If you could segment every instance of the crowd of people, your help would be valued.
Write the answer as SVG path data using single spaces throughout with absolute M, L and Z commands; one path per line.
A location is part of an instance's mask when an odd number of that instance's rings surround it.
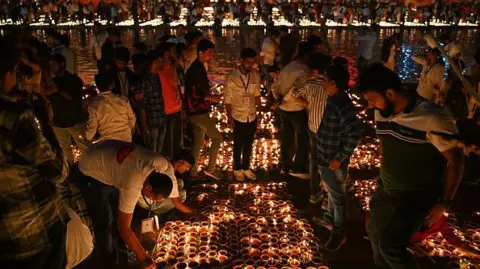
M 201 1 L 151 1 L 131 0 L 111 1 L 101 0 L 97 3 L 93 1 L 82 2 L 72 0 L 50 1 L 52 0 L 32 1 L 18 0 L 14 1 L 1 1 L 0 6 L 0 19 L 6 22 L 9 18 L 14 23 L 31 23 L 38 22 L 43 15 L 47 23 L 62 23 L 70 21 L 92 22 L 96 20 L 104 20 L 111 24 L 131 19 L 136 23 L 161 18 L 166 23 L 178 20 L 183 7 L 187 9 L 186 19 L 189 24 L 193 24 L 201 19 L 206 7 L 214 8 L 214 18 L 221 22 L 224 18 L 237 19 L 244 24 L 254 15 L 268 24 L 280 16 L 293 23 L 305 18 L 315 22 L 325 22 L 329 20 L 340 23 L 350 24 L 354 21 L 361 22 L 389 22 L 396 23 L 409 22 L 428 23 L 434 18 L 447 23 L 456 24 L 463 22 L 477 23 L 480 19 L 479 3 L 475 1 L 466 1 L 455 3 L 443 0 L 435 1 L 431 4 L 419 5 L 406 4 L 402 1 L 355 1 L 351 0 L 333 1 L 268 1 L 264 0 L 256 1 L 216 1 L 212 3 Z M 279 12 L 272 12 L 275 7 Z
M 281 174 L 311 181 L 310 202 L 314 204 L 327 200 L 323 218 L 314 218 L 313 222 L 330 229 L 330 237 L 323 247 L 328 251 L 338 251 L 346 241 L 347 201 L 346 186 L 350 158 L 362 137 L 362 126 L 357 117 L 357 111 L 350 98 L 348 62 L 344 57 L 331 57 L 331 49 L 324 37 L 311 35 L 304 42 L 284 28 L 270 29 L 260 51 L 250 48 L 242 48 L 238 65 L 227 77 L 223 93 L 212 93 L 207 71 L 215 53 L 215 45 L 198 30 L 188 30 L 181 24 L 175 35 L 164 35 L 153 49 L 141 42 L 134 44 L 132 52 L 122 44 L 121 33 L 114 28 L 106 30 L 96 22 L 89 48 L 98 68 L 95 97 L 86 103 L 82 80 L 78 77 L 74 52 L 69 47 L 69 38 L 53 30 L 48 33 L 47 44 L 34 37 L 30 28 L 8 32 L 0 40 L 0 142 L 0 182 L 1 220 L 0 244 L 4 250 L 0 259 L 9 268 L 57 268 L 81 266 L 92 250 L 88 243 L 85 251 L 71 251 L 83 243 L 65 239 L 78 232 L 70 223 L 79 219 L 57 192 L 68 182 L 76 186 L 85 202 L 95 238 L 95 245 L 105 268 L 114 268 L 118 263 L 118 248 L 125 247 L 134 253 L 143 268 L 154 268 L 153 260 L 147 254 L 132 229 L 132 222 L 140 223 L 143 231 L 151 230 L 156 220 L 151 216 L 164 214 L 175 208 L 184 214 L 197 214 L 184 204 L 187 195 L 183 182 L 202 182 L 206 178 L 220 183 L 226 176 L 218 167 L 217 156 L 223 140 L 215 120 L 209 116 L 213 104 L 225 103 L 229 125 L 233 128 L 234 179 L 255 181 L 257 177 L 250 167 L 252 148 L 258 123 L 262 84 L 266 85 L 267 97 L 275 114 L 281 148 Z M 461 45 L 442 35 L 443 47 L 431 47 L 425 56 L 414 57 L 423 67 L 417 91 L 406 90 L 394 69 L 399 36 L 395 35 L 385 39 L 381 62 L 373 58 L 373 45 L 378 39 L 375 25 L 360 33 L 357 67 L 360 74 L 355 89 L 375 111 L 376 130 L 381 146 L 380 188 L 375 192 L 370 205 L 371 213 L 368 229 L 376 264 L 382 268 L 417 268 L 406 250 L 413 235 L 422 225 L 429 227 L 439 219 L 452 204 L 463 173 L 465 152 L 475 150 L 475 144 L 459 132 L 455 123 L 467 119 L 478 123 L 478 103 L 480 52 L 475 55 L 476 65 L 468 70 L 468 79 L 477 93 L 467 91 L 463 80 L 450 71 L 444 81 L 445 66 L 440 57 L 441 51 L 448 51 L 449 63 L 463 65 Z M 205 146 L 206 135 L 209 139 L 207 165 L 199 169 L 200 152 Z M 185 122 L 192 126 L 190 150 L 185 149 Z M 478 161 L 468 167 L 478 177 Z M 78 163 L 72 151 L 74 147 L 81 151 Z

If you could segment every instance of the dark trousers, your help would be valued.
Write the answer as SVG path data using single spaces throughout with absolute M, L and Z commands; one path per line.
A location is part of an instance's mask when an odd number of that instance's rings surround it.
M 311 195 L 318 195 L 320 192 L 320 179 L 318 167 L 317 146 L 317 134 L 309 130 L 310 152 L 309 174 L 310 178 L 310 185 Z
M 165 122 L 166 129 L 164 141 L 163 148 L 162 152 L 164 156 L 169 157 L 171 161 L 180 151 L 183 146 L 183 121 L 181 111 L 166 116 L 166 124 Z
M 114 251 L 113 234 L 113 229 L 116 229 L 116 219 L 118 208 L 118 201 L 119 197 L 118 190 L 113 186 L 107 185 L 95 179 L 83 175 L 83 178 L 78 180 L 84 180 L 83 184 L 80 187 L 86 203 L 89 214 L 91 218 L 94 230 L 96 247 L 99 251 L 103 262 L 107 264 L 113 263 L 116 259 L 116 255 Z
M 373 195 L 370 203 L 371 213 L 371 217 L 368 226 L 368 230 L 373 252 L 375 264 L 382 269 L 413 269 L 418 267 L 412 258 L 407 252 L 407 248 L 414 234 L 423 224 L 426 216 L 439 197 L 438 192 L 433 190 L 423 191 L 386 191 L 380 186 Z
M 284 170 L 288 170 L 292 169 L 294 172 L 301 173 L 307 173 L 308 169 L 307 167 L 308 163 L 308 148 L 309 144 L 308 129 L 308 115 L 305 110 L 292 112 L 281 110 L 280 111 L 281 120 L 280 125 L 281 158 Z M 295 158 L 293 163 L 291 151 L 296 143 Z
M 59 221 L 51 227 L 46 231 L 50 240 L 52 246 L 30 257 L 20 260 L 0 260 L 1 268 L 14 268 L 51 269 L 64 269 L 67 263 L 66 254 L 66 224 L 60 221 Z
M 250 165 L 250 160 L 254 139 L 255 134 L 257 126 L 257 119 L 252 122 L 244 123 L 234 120 L 234 128 L 233 132 L 234 136 L 234 144 L 233 148 L 234 162 L 234 170 L 248 170 Z

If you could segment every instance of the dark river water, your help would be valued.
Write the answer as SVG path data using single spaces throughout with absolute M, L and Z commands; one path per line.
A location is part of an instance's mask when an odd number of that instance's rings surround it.
M 235 64 L 235 60 L 239 55 L 241 48 L 250 47 L 259 50 L 267 32 L 263 29 L 248 28 L 243 30 L 238 29 L 222 29 L 222 36 L 215 36 L 212 29 L 203 29 L 204 35 L 216 43 L 216 57 L 210 65 L 211 78 L 220 83 Z M 396 69 L 403 80 L 409 82 L 414 81 L 419 77 L 420 67 L 411 60 L 412 56 L 426 46 L 419 36 L 425 30 L 417 29 L 392 29 L 382 28 L 379 34 L 379 40 L 375 46 L 375 56 L 379 60 L 382 44 L 382 40 L 395 32 L 400 32 L 402 43 L 397 53 L 397 60 Z M 88 49 L 88 44 L 93 30 L 72 29 L 63 31 L 69 33 L 71 37 L 71 45 L 77 55 L 79 75 L 88 83 L 92 82 L 96 71 L 96 65 Z M 357 31 L 353 29 L 329 29 L 327 36 L 335 56 L 344 56 L 351 62 L 351 74 L 354 79 L 357 71 L 353 68 L 356 56 L 357 42 Z M 130 48 L 134 42 L 141 41 L 153 46 L 162 35 L 171 30 L 165 29 L 142 29 L 135 31 L 131 29 L 122 30 L 123 43 Z M 447 32 L 455 40 L 464 46 L 464 52 L 467 63 L 472 63 L 472 55 L 476 52 L 473 44 L 475 29 L 446 30 L 434 29 L 432 33 L 437 36 Z M 318 32 L 318 30 L 306 29 L 300 29 L 299 33 L 305 39 L 309 34 Z M 45 37 L 44 30 L 37 30 L 36 35 L 41 39 Z

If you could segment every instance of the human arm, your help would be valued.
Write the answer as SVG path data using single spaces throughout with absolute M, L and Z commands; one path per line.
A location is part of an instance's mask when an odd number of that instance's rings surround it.
M 181 201 L 178 197 L 176 198 L 171 198 L 171 200 L 176 209 L 177 209 L 183 213 L 186 214 L 190 214 L 192 213 L 192 209 L 181 202 Z
M 128 247 L 132 251 L 136 254 L 137 259 L 142 263 L 142 268 L 154 268 L 153 266 L 153 262 L 146 252 L 133 231 L 130 226 L 133 217 L 133 213 L 126 213 L 121 210 L 118 211 L 117 225 L 120 235 L 124 242 Z M 148 266 L 152 265 L 151 267 Z
M 440 217 L 442 217 L 445 212 L 450 206 L 455 196 L 463 174 L 464 164 L 464 155 L 462 149 L 457 147 L 457 141 L 445 138 L 442 134 L 451 135 L 457 133 L 455 122 L 449 113 L 445 113 L 438 114 L 431 118 L 427 129 L 428 131 L 427 138 L 444 157 L 447 162 L 447 166 L 446 177 L 441 200 L 433 206 L 426 218 L 425 224 L 429 227 L 436 223 Z
M 134 113 L 132 108 L 130 104 L 127 99 L 127 111 L 128 123 L 130 130 L 134 131 L 132 130 L 135 128 L 136 118 L 135 113 Z
M 86 126 L 86 131 L 85 129 L 86 135 L 86 140 L 88 141 L 92 141 L 98 129 L 98 120 L 96 110 L 95 103 L 92 102 L 88 107 L 87 111 L 89 116 Z
M 425 56 L 418 56 L 416 55 L 412 57 L 412 60 L 415 62 L 424 66 L 428 64 L 428 62 Z
M 19 158 L 25 163 L 37 168 L 41 177 L 49 179 L 53 183 L 60 183 L 68 176 L 68 166 L 58 142 L 55 137 L 53 137 L 54 141 L 49 141 L 42 135 L 42 131 L 40 128 L 40 124 L 30 110 L 26 110 L 21 113 L 16 121 L 13 125 L 12 148 Z M 50 125 L 46 124 L 42 128 L 50 128 L 49 132 L 53 133 L 53 129 Z
M 362 133 L 360 125 L 358 120 L 356 117 L 356 112 L 354 107 L 350 107 L 345 113 L 342 117 L 341 123 L 342 131 L 341 131 L 343 139 L 338 151 L 333 159 L 337 161 L 339 165 L 340 164 L 351 157 L 355 149 L 358 145 L 361 138 Z M 332 166 L 332 162 L 330 165 L 332 170 L 338 169 L 338 167 Z

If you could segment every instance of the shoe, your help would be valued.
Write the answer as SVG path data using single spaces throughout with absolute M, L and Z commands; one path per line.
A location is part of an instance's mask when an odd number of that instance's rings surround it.
M 343 235 L 334 235 L 332 234 L 329 239 L 325 245 L 325 250 L 332 252 L 337 251 L 341 248 L 341 247 L 346 241 L 346 237 Z
M 303 173 L 298 173 L 290 172 L 289 175 L 294 177 L 306 180 L 310 179 L 309 178 L 309 174 Z
M 211 172 L 210 172 L 206 170 L 205 169 L 204 173 L 206 176 L 212 178 L 216 180 L 223 180 L 224 178 L 224 174 L 221 172 L 216 170 Z
M 333 228 L 333 225 L 323 220 L 325 219 L 321 217 L 313 217 L 312 221 L 313 221 L 314 224 L 321 226 L 329 230 L 330 232 Z
M 315 204 L 316 204 L 323 200 L 323 196 L 319 193 L 317 194 L 311 195 L 309 201 L 310 203 Z
M 255 174 L 250 170 L 243 170 L 243 173 L 245 177 L 246 178 L 253 181 L 257 180 L 257 178 Z
M 244 171 L 242 170 L 235 170 L 234 172 L 234 176 L 237 181 L 243 181 L 245 180 Z

